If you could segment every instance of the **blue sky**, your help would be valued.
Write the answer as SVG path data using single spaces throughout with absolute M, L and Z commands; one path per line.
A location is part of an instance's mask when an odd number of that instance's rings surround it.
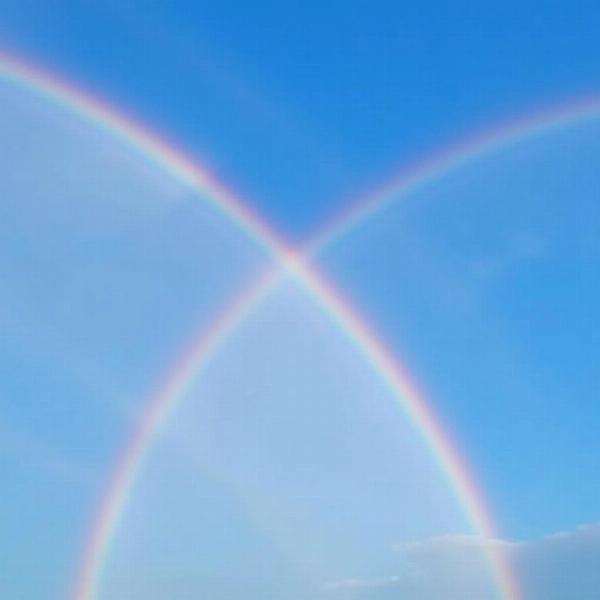
M 518 538 L 547 533 L 550 522 L 559 530 L 595 519 L 599 498 L 595 477 L 597 445 L 596 357 L 599 350 L 594 324 L 599 291 L 595 275 L 598 257 L 597 161 L 599 124 L 598 120 L 535 139 L 481 160 L 403 199 L 337 244 L 326 256 L 326 263 L 368 313 L 375 315 L 378 329 L 394 339 L 440 406 L 460 430 L 459 439 L 476 445 L 475 459 L 490 479 L 485 486 L 503 509 L 505 527 Z M 566 488 L 578 491 L 568 496 L 560 491 Z
M 334 215 L 397 171 L 455 139 L 519 115 L 595 94 L 600 87 L 595 4 L 511 3 L 493 6 L 432 2 L 400 7 L 395 3 L 212 3 L 55 3 L 1 2 L 0 47 L 54 71 L 121 108 L 209 166 L 291 240 L 306 239 Z M 490 501 L 504 543 L 529 599 L 594 598 L 594 562 L 600 557 L 598 462 L 598 312 L 600 119 L 593 119 L 488 155 L 430 184 L 370 218 L 319 256 L 319 264 L 369 319 L 415 376 L 455 436 Z M 253 314 L 187 394 L 151 453 L 105 568 L 101 598 L 187 598 L 199 591 L 212 597 L 352 598 L 382 600 L 401 593 L 434 600 L 449 593 L 494 598 L 493 582 L 474 533 L 442 473 L 381 382 L 299 287 L 288 281 Z M 83 539 L 111 468 L 147 398 L 191 337 L 268 264 L 264 254 L 194 192 L 96 128 L 16 85 L 0 81 L 0 334 L 0 473 L 3 487 L 0 592 L 13 598 L 66 598 Z M 556 582 L 556 564 L 566 577 Z
M 4 45 L 58 69 L 139 116 L 211 164 L 290 234 L 302 237 L 347 201 L 394 171 L 449 140 L 499 119 L 598 90 L 596 2 L 578 2 L 576 9 L 563 2 L 547 2 L 541 10 L 538 2 L 509 2 L 480 5 L 469 2 L 331 2 L 325 3 L 226 2 L 212 3 L 58 2 L 46 10 L 37 2 L 3 2 L 0 32 Z

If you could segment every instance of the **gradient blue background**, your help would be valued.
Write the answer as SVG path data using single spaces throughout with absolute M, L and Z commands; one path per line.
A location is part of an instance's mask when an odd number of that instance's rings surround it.
M 598 5 L 592 2 L 508 2 L 501 5 L 431 2 L 402 6 L 394 2 L 267 3 L 0 2 L 0 48 L 57 73 L 140 120 L 205 164 L 293 241 L 306 239 L 337 213 L 396 173 L 454 140 L 498 122 L 600 93 Z M 419 379 L 475 469 L 506 539 L 532 541 L 514 551 L 524 573 L 533 573 L 531 598 L 585 598 L 594 576 L 551 554 L 545 536 L 567 530 L 588 554 L 577 565 L 596 564 L 599 538 L 575 528 L 598 521 L 599 491 L 598 314 L 600 126 L 595 120 L 533 140 L 478 161 L 390 207 L 324 253 L 319 263 L 364 312 Z M 194 331 L 207 324 L 224 302 L 265 265 L 265 257 L 193 194 L 102 135 L 15 87 L 2 84 L 2 345 L 1 420 L 4 541 L 0 582 L 11 596 L 61 598 L 99 494 L 144 400 Z M 158 453 L 138 496 L 137 527 L 160 540 L 169 524 L 153 523 L 153 502 L 176 505 L 176 494 L 156 495 L 156 488 L 180 490 L 190 472 L 169 473 L 167 455 Z M 281 342 L 306 370 L 327 364 L 353 374 L 355 355 L 337 350 L 318 362 L 308 342 L 299 345 L 277 310 L 269 311 L 272 341 L 251 352 L 268 364 L 286 353 L 268 354 Z M 279 553 L 246 523 L 243 509 L 221 504 L 223 497 L 250 494 L 209 477 L 201 498 L 224 520 L 238 518 L 249 553 Z M 379 556 L 361 570 L 351 552 L 325 560 L 333 580 L 356 577 L 371 581 L 393 574 L 394 556 Z M 438 491 L 440 473 L 430 475 L 444 524 L 413 530 L 416 537 L 466 529 L 449 490 Z M 119 546 L 126 573 L 160 560 L 161 552 L 147 557 L 143 536 Z M 294 413 L 291 371 L 265 394 Z M 221 373 L 237 372 L 246 390 L 258 385 L 235 359 L 235 344 Z M 548 583 L 562 568 L 589 586 L 579 590 Z M 397 590 L 368 586 L 347 591 L 350 597 L 387 598 Z M 314 378 L 311 398 L 344 397 Z M 316 328 L 314 346 L 328 348 L 335 334 Z M 380 398 L 375 382 L 361 387 L 363 398 Z M 280 567 L 293 583 L 298 575 L 282 557 Z M 169 434 L 177 438 L 187 420 L 180 415 Z M 426 523 L 428 510 L 412 510 L 416 523 Z M 334 443 L 321 442 L 323 456 L 335 455 Z M 296 435 L 311 425 L 305 413 L 295 431 Z M 235 546 L 229 539 L 222 547 L 223 558 Z M 252 432 L 261 436 L 260 411 Z M 244 562 L 249 572 L 268 568 Z M 192 494 L 180 513 L 191 511 Z M 413 476 L 400 471 L 398 482 Z
M 293 236 L 304 236 L 353 197 L 449 140 L 498 120 L 597 92 L 599 85 L 598 3 L 582 1 L 573 6 L 563 2 L 510 2 L 481 4 L 469 2 L 291 2 L 284 5 L 274 2 L 2 2 L 1 45 L 72 76 L 77 82 L 145 120 L 214 167 L 218 174 L 243 192 L 262 211 Z

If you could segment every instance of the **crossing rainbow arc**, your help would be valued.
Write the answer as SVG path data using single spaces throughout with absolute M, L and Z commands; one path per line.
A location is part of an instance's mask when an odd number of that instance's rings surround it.
M 449 145 L 415 164 L 408 166 L 356 201 L 349 203 L 349 208 L 341 211 L 307 244 L 305 255 L 314 256 L 343 237 L 366 220 L 383 211 L 393 203 L 464 166 L 543 134 L 547 135 L 557 130 L 600 117 L 600 99 L 595 97 L 583 97 L 566 104 L 541 109 L 531 114 L 523 115 L 501 122 Z
M 300 282 L 387 384 L 408 416 L 418 428 L 477 532 L 488 539 L 494 538 L 494 529 L 480 489 L 476 485 L 464 459 L 458 453 L 447 432 L 411 379 L 386 346 L 365 324 L 346 300 L 299 254 L 287 247 L 264 221 L 249 209 L 230 191 L 193 162 L 134 122 L 54 76 L 5 55 L 0 57 L 0 76 L 27 88 L 75 113 L 115 136 L 180 180 L 200 189 L 211 202 L 274 257 L 276 266 L 239 295 L 190 346 L 161 386 L 147 403 L 148 407 L 117 464 L 89 538 L 73 594 L 75 600 L 92 600 L 96 598 L 102 570 L 113 537 L 153 439 L 186 389 L 237 326 L 285 276 L 293 276 Z M 386 203 L 445 173 L 503 145 L 547 130 L 599 115 L 598 103 L 587 101 L 576 105 L 522 120 L 510 127 L 489 132 L 442 154 L 388 185 L 349 213 L 315 243 L 307 246 L 313 253 Z M 496 580 L 499 597 L 505 600 L 518 600 L 520 596 L 518 585 L 497 545 L 490 544 L 488 557 Z

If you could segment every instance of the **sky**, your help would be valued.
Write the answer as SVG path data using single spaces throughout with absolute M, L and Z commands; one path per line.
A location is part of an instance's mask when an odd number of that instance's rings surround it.
M 281 598 L 386 600 L 390 598 L 503 600 L 487 554 L 504 555 L 525 600 L 595 599 L 600 588 L 598 352 L 600 229 L 600 116 L 565 124 L 479 156 L 404 195 L 397 195 L 315 256 L 316 263 L 411 374 L 472 472 L 496 527 L 494 540 L 481 537 L 424 437 L 365 355 L 293 276 L 277 283 L 221 345 L 208 365 L 194 376 L 152 440 L 108 547 L 94 596 L 76 599 L 71 592 L 85 554 L 85 543 L 115 467 L 153 396 L 194 339 L 209 328 L 226 305 L 271 265 L 272 257 L 198 191 L 99 126 L 16 82 L 0 77 L 0 483 L 0 593 L 4 597 L 88 600 Z M 22 2 L 1 1 L 0 49 L 49 71 L 135 119 L 206 167 L 293 244 L 301 243 L 394 176 L 459 140 L 540 111 L 600 95 L 595 4 L 507 2 L 502 7 L 431 1 L 408 7 L 389 2 L 222 3 Z
M 46 8 L 38 2 L 3 0 L 0 29 L 4 47 L 71 76 L 81 85 L 142 119 L 211 166 L 290 236 L 301 240 L 346 203 L 377 185 L 403 165 L 408 165 L 450 141 L 493 122 L 597 92 L 597 3 L 581 1 L 574 8 L 563 2 L 546 2 L 542 12 L 538 2 L 508 2 L 483 5 L 470 2 L 339 2 L 242 3 L 148 2 L 56 2 Z

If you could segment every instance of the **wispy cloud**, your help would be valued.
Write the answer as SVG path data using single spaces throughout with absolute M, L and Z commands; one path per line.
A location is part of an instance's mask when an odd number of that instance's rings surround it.
M 600 596 L 600 522 L 526 542 L 510 542 L 463 535 L 448 535 L 400 545 L 394 549 L 399 559 L 399 574 L 373 579 L 350 578 L 328 583 L 323 587 L 338 598 L 347 598 L 375 600 L 406 597 L 412 600 L 463 600 L 470 597 L 479 600 L 496 600 L 497 596 L 484 556 L 484 547 L 490 544 L 499 545 L 509 558 L 524 593 L 525 600 L 597 600 Z

